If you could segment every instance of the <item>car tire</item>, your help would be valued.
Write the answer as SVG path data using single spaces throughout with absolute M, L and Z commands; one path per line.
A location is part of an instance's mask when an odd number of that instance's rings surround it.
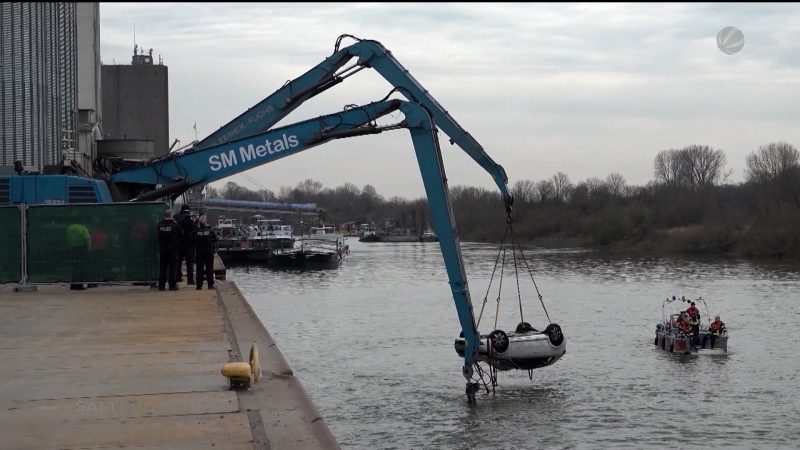
M 564 339 L 562 330 L 558 324 L 552 323 L 547 326 L 543 332 L 546 336 L 547 335 L 550 342 L 553 346 L 559 346 L 563 343 Z
M 489 338 L 489 342 L 492 347 L 493 351 L 499 354 L 505 353 L 508 349 L 510 344 L 509 339 L 507 335 L 504 331 L 498 329 L 491 332 L 488 337 Z

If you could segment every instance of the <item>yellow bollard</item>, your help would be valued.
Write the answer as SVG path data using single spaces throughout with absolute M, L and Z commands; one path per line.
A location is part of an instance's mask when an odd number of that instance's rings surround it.
M 257 345 L 253 342 L 249 356 L 249 363 L 243 362 L 231 362 L 227 363 L 223 366 L 221 371 L 223 375 L 229 379 L 230 385 L 230 389 L 237 390 L 245 390 L 249 388 L 251 384 L 251 380 L 257 384 L 261 377 L 261 368 Z

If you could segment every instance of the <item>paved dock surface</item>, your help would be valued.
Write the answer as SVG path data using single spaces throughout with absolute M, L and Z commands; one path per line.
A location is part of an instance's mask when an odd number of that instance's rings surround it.
M 111 448 L 164 449 L 319 449 L 339 448 L 335 440 L 262 325 L 233 282 L 217 281 L 217 290 L 195 290 L 193 286 L 174 291 L 157 291 L 147 287 L 105 286 L 78 292 L 59 286 L 39 286 L 37 292 L 15 293 L 8 287 L 0 288 L 0 449 L 86 449 Z M 253 342 L 258 343 L 264 378 L 249 391 L 230 391 L 220 369 L 225 362 L 245 360 Z

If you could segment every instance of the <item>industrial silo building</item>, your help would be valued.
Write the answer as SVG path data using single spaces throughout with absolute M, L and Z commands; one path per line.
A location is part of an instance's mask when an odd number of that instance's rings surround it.
M 66 151 L 75 151 L 78 130 L 77 4 L 63 2 L 41 3 L 1 2 L 0 7 L 0 72 L 2 76 L 0 87 L 2 133 L 0 137 L 0 166 L 13 166 L 15 161 L 21 161 L 24 166 L 43 172 L 50 166 L 61 165 Z

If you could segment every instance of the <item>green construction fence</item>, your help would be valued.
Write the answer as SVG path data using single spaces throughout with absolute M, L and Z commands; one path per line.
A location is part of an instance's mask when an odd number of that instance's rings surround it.
M 28 206 L 26 214 L 27 283 L 60 283 L 145 282 L 158 280 L 158 251 L 156 225 L 161 218 L 165 209 L 164 202 L 144 202 L 82 205 L 42 205 Z
M 21 211 L 19 207 L 0 207 L 0 283 L 17 283 L 21 281 L 22 273 L 22 258 L 21 241 L 22 237 L 21 228 Z

